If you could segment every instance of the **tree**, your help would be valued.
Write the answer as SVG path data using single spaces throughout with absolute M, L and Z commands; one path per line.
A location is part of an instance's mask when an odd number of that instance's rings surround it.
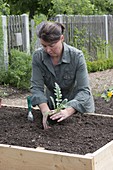
M 71 1 L 67 0 L 53 0 L 51 1 L 53 5 L 51 9 L 49 9 L 49 15 L 54 15 L 54 16 L 58 14 L 77 15 L 93 15 L 97 14 L 101 15 L 106 14 L 113 14 L 113 0 L 100 0 L 102 1 L 98 0 L 69 0 Z
M 94 6 L 94 14 L 111 14 L 112 16 L 113 12 L 113 0 L 100 0 L 102 1 L 98 0 L 91 0 L 91 2 Z
M 52 5 L 52 7 L 49 11 L 49 15 L 53 16 L 52 15 L 61 14 L 65 14 L 69 15 L 67 14 L 76 15 L 81 14 L 88 15 L 93 14 L 94 9 L 94 5 L 88 0 L 64 0 L 66 1 L 62 0 L 52 0 L 53 7 Z
M 3 0 L 0 0 L 0 15 L 6 15 L 10 13 L 9 5 L 8 4 L 3 2 Z
M 33 1 L 29 0 L 25 1 L 26 0 L 4 0 L 4 2 L 10 5 L 10 14 L 17 15 L 17 14 L 19 15 L 24 13 L 28 13 L 30 18 L 33 18 L 34 15 L 42 13 L 46 15 L 48 15 L 48 11 L 51 5 L 51 0 L 45 1 L 47 0 L 31 0 Z
M 30 18 L 32 18 L 35 16 L 33 15 L 41 14 L 41 13 L 47 16 L 47 18 L 50 18 L 56 16 L 57 14 L 78 15 L 84 15 L 107 14 L 113 14 L 113 0 L 69 0 L 31 0 L 33 1 L 29 0 L 25 1 L 25 0 L 0 0 L 1 2 L 3 1 L 3 4 L 1 5 L 5 4 L 5 6 L 9 4 L 10 8 L 10 14 L 17 15 L 23 14 L 24 13 L 28 13 Z M 0 9 L 2 9 L 2 6 L 0 5 L 1 8 Z

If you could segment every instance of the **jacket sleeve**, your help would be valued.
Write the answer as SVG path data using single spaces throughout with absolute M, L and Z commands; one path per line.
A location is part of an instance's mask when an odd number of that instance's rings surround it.
M 38 54 L 39 53 L 34 53 L 32 61 L 32 69 L 31 84 L 31 91 L 32 95 L 31 98 L 31 102 L 33 106 L 38 105 L 42 103 L 47 103 L 47 99 L 45 95 L 44 94 L 44 84 L 43 73 L 41 69 L 41 65 L 39 61 L 40 61 Z
M 76 92 L 73 99 L 68 102 L 68 106 L 74 107 L 73 108 L 81 113 L 90 112 L 94 112 L 95 108 L 94 110 L 94 103 L 92 94 L 90 89 L 89 82 L 88 73 L 86 63 L 84 58 L 83 53 L 81 53 L 78 60 L 77 70 L 76 77 L 77 86 L 76 87 Z

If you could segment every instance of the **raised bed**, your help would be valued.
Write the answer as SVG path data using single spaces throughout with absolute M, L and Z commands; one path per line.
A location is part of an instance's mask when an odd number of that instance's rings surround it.
M 0 170 L 46 170 L 94 170 L 112 170 L 113 168 L 113 141 L 109 142 L 111 143 L 106 144 L 106 145 L 95 152 L 91 154 L 83 155 L 74 154 L 64 153 L 52 151 L 38 149 L 34 149 L 23 147 L 14 146 L 8 145 L 4 145 L 0 144 Z
M 0 170 L 46 170 L 96 170 L 113 170 L 113 140 L 110 141 L 111 137 L 110 139 L 109 137 L 109 142 L 93 152 L 92 153 L 88 152 L 84 154 L 68 153 L 64 151 L 54 151 L 47 149 L 44 148 L 46 147 L 37 146 L 37 148 L 30 148 L 30 146 L 27 147 L 23 146 L 25 147 L 18 146 L 14 144 L 5 144 L 8 142 L 1 144 L 0 145 Z M 86 117 L 89 121 L 88 117 L 91 117 L 91 119 L 94 119 L 94 117 L 101 117 L 100 120 L 102 120 L 105 116 L 107 121 L 108 120 L 112 121 L 111 120 L 113 116 L 108 115 L 94 114 L 94 115 L 89 113 L 89 116 L 87 113 Z M 82 118 L 78 118 L 78 122 L 82 121 Z M 113 129 L 112 124 L 111 125 L 111 129 L 112 129 L 110 133 L 111 133 Z M 100 121 L 100 125 L 102 123 L 103 125 L 103 121 Z M 69 123 L 69 119 L 65 124 Z M 87 125 L 88 121 L 86 124 L 86 128 L 88 126 Z M 97 142 L 99 142 L 100 143 L 101 142 L 97 140 Z M 82 128 L 82 124 L 81 122 L 81 126 Z M 70 120 L 72 121 L 71 117 Z M 51 128 L 54 128 L 54 124 L 53 127 Z M 92 126 L 92 124 L 89 125 Z M 9 119 L 11 118 L 10 116 Z M 8 124 L 8 119 L 7 122 Z

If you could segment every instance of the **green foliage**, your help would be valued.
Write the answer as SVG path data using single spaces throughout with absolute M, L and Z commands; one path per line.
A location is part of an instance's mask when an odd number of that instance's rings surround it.
M 69 0 L 71 1 L 67 0 L 53 0 L 51 1 L 53 5 L 52 8 L 49 9 L 49 14 L 50 16 L 54 16 L 58 14 L 68 14 L 75 15 L 79 14 L 80 16 L 80 14 L 89 15 L 93 14 L 94 6 L 89 0 Z
M 99 15 L 108 14 L 108 15 L 111 14 L 112 16 L 113 12 L 113 0 L 105 0 L 107 1 L 103 0 L 99 1 L 101 0 L 90 0 L 91 2 L 94 6 L 94 14 L 101 14 Z
M 101 39 L 101 37 L 99 37 L 98 35 L 94 37 L 92 37 L 91 44 L 90 44 L 92 47 L 91 53 L 93 54 L 95 51 L 96 58 L 95 56 L 95 60 L 105 59 L 106 57 L 106 47 L 107 49 L 106 41 Z
M 34 15 L 42 13 L 46 15 L 46 16 L 48 15 L 48 11 L 51 6 L 51 0 L 32 0 L 34 1 L 29 0 L 25 1 L 26 0 L 17 0 L 19 1 L 11 0 L 5 0 L 8 5 L 9 3 L 10 7 L 10 12 L 11 12 L 10 14 L 16 15 L 20 15 L 24 13 L 30 14 L 29 15 L 30 19 L 33 18 Z
M 2 0 L 0 0 L 0 15 L 6 15 L 10 14 L 10 9 L 8 4 Z
M 47 21 L 47 19 L 46 15 L 42 14 L 37 15 L 39 14 L 35 15 L 34 18 L 35 26 L 36 26 L 42 22 L 43 21 Z
M 105 57 L 109 57 L 109 58 L 113 56 L 113 50 L 111 45 L 109 44 L 106 45 L 106 41 L 101 39 L 102 38 L 97 35 L 95 35 L 90 38 L 90 42 L 89 40 L 89 36 L 88 38 L 87 33 L 86 27 L 81 28 L 80 30 L 76 27 L 75 27 L 73 40 L 73 44 L 72 41 L 70 44 L 79 49 L 83 51 L 86 61 L 103 60 L 107 58 Z M 90 50 L 89 48 L 90 46 Z
M 3 97 L 7 97 L 8 95 L 9 94 L 1 90 L 0 91 L 0 99 Z
M 105 89 L 101 96 L 103 98 L 105 98 L 103 99 L 107 102 L 109 102 L 113 96 L 113 87 L 109 87 L 107 90 Z
M 26 53 L 18 51 L 18 50 L 13 49 L 12 51 L 11 49 L 11 63 L 9 64 L 8 71 L 4 70 L 1 70 L 0 79 L 0 83 L 3 84 L 8 84 L 14 87 L 16 87 L 22 89 L 29 89 L 30 85 L 31 71 L 31 56 Z
M 88 42 L 88 38 L 86 36 L 86 28 L 84 27 L 80 30 L 76 27 L 75 26 L 73 41 L 72 45 L 77 48 L 83 51 L 86 61 L 91 60 L 92 57 L 90 56 L 88 52 L 86 44 L 87 46 Z
M 88 38 L 86 36 L 86 28 L 84 27 L 80 30 L 76 27 L 75 26 L 74 35 L 74 46 L 79 49 L 82 49 L 83 45 L 84 47 L 86 42 L 87 43 L 88 42 Z
M 94 72 L 101 71 L 109 69 L 112 69 L 113 67 L 113 57 L 111 58 L 106 59 L 102 60 L 104 59 L 100 60 L 93 61 L 91 62 L 92 61 L 87 61 L 87 66 L 88 72 Z
M 60 110 L 66 108 L 67 104 L 66 106 L 67 102 L 67 99 L 62 100 L 62 95 L 61 90 L 58 84 L 56 83 L 55 82 L 55 87 L 54 91 L 55 97 L 55 101 L 54 98 L 51 96 L 50 96 L 53 106 L 55 110 L 55 113 L 60 112 Z
M 50 18 L 55 16 L 58 14 L 65 14 L 70 15 L 68 14 L 75 15 L 86 15 L 105 14 L 113 14 L 113 1 L 111 0 L 89 0 L 64 0 L 66 1 L 62 0 L 32 0 L 34 1 L 28 0 L 27 1 L 21 0 L 16 1 L 14 0 L 0 0 L 1 4 L 0 5 L 2 12 L 2 14 L 6 13 L 6 14 L 8 13 L 9 15 L 9 11 L 7 12 L 6 7 L 10 9 L 10 14 L 13 15 L 20 15 L 24 13 L 25 13 L 29 14 L 30 18 L 34 18 L 32 17 L 37 14 L 39 15 L 40 13 L 44 14 L 48 17 Z

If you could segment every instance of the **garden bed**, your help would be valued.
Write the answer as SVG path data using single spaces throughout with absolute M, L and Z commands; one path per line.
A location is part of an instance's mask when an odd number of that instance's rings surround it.
M 99 116 L 88 114 L 83 114 L 78 113 L 74 115 L 60 123 L 50 122 L 51 128 L 45 131 L 42 127 L 42 117 L 39 110 L 32 110 L 34 117 L 34 122 L 27 121 L 27 117 L 28 111 L 26 108 L 10 107 L 3 106 L 0 110 L 0 123 L 1 127 L 0 134 L 0 161 L 0 170 L 8 170 L 12 169 L 19 170 L 28 170 L 31 163 L 30 170 L 35 170 L 37 166 L 41 170 L 45 169 L 50 170 L 70 169 L 79 170 L 108 170 L 108 165 L 110 170 L 112 170 L 113 152 L 113 119 L 111 113 L 113 113 L 111 108 L 108 115 L 112 117 L 103 116 Z M 95 102 L 96 106 L 96 113 L 101 115 L 108 114 L 108 102 L 101 105 L 101 101 L 98 97 Z M 103 105 L 104 110 L 100 107 Z
M 32 111 L 34 116 L 34 122 L 31 122 L 27 120 L 27 109 L 22 108 L 2 107 L 0 110 L 0 123 L 1 127 L 0 134 L 0 143 L 5 144 L 20 146 L 33 148 L 42 147 L 49 150 L 72 153 L 83 154 L 92 153 L 109 142 L 113 139 L 113 118 L 103 117 L 99 116 L 76 114 L 60 123 L 53 124 L 50 124 L 51 128 L 47 130 L 43 130 L 42 125 L 42 117 L 39 110 L 34 110 Z M 50 122 L 54 123 L 54 121 Z

